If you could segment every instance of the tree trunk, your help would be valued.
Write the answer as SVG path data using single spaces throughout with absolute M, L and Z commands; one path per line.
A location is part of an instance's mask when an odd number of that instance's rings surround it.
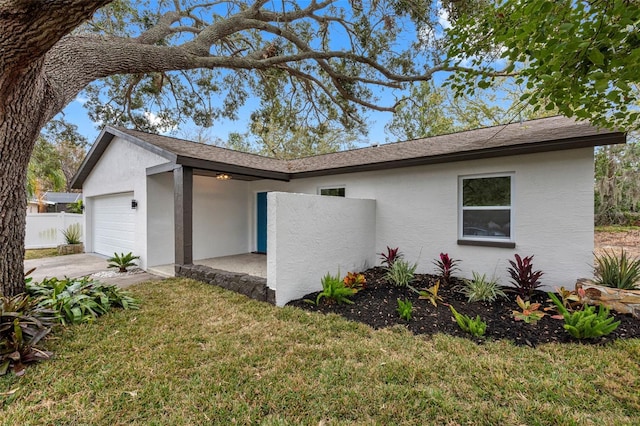
M 0 175 L 0 293 L 6 296 L 12 296 L 25 291 L 24 274 L 24 245 L 26 218 L 26 172 L 31 153 L 40 130 L 49 118 L 43 107 L 45 99 L 50 96 L 40 75 L 42 62 L 38 61 L 11 80 L 11 88 L 4 84 L 2 95 L 6 97 L 0 105 L 0 158 L 2 162 Z

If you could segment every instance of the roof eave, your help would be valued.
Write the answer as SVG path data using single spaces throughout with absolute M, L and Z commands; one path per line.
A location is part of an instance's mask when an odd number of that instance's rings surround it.
M 89 151 L 80 167 L 74 176 L 71 183 L 71 188 L 76 189 L 82 189 L 82 185 L 93 169 L 113 139 L 118 137 L 123 139 L 169 160 L 175 162 L 177 156 L 172 153 L 110 126 L 106 126 L 101 132 Z
M 184 166 L 191 167 L 195 169 L 206 170 L 224 173 L 235 174 L 262 179 L 267 179 L 283 181 L 288 181 L 292 178 L 289 173 L 277 171 L 260 169 L 226 163 L 181 156 L 177 156 L 176 163 Z

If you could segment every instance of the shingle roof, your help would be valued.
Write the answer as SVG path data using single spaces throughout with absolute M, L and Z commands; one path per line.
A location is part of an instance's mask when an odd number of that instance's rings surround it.
M 82 199 L 82 193 L 55 192 L 49 191 L 43 195 L 43 200 L 46 201 L 57 204 L 64 204 L 77 202 L 78 200 Z
M 372 164 L 419 158 L 449 156 L 457 154 L 487 151 L 499 152 L 501 148 L 530 146 L 547 142 L 575 140 L 577 148 L 579 139 L 587 139 L 600 136 L 624 137 L 622 133 L 598 129 L 583 121 L 579 122 L 563 117 L 558 116 L 548 118 L 479 129 L 377 146 L 305 158 L 292 161 L 292 172 L 307 172 L 312 170 L 341 168 L 364 163 Z M 619 143 L 624 141 L 606 143 Z
M 196 142 L 121 128 L 116 128 L 121 132 L 137 138 L 176 155 L 181 157 L 198 159 L 213 162 L 220 162 L 233 165 L 263 170 L 287 172 L 286 166 L 281 160 L 219 147 Z
M 291 160 L 280 160 L 175 138 L 120 128 L 106 127 L 73 180 L 73 188 L 80 187 L 104 150 L 114 136 L 122 137 L 166 157 L 170 162 L 205 170 L 242 174 L 246 177 L 279 179 L 286 180 L 303 177 L 372 170 L 521 154 L 625 143 L 626 133 L 597 128 L 585 122 L 557 116 L 552 117 L 425 138 L 326 154 Z

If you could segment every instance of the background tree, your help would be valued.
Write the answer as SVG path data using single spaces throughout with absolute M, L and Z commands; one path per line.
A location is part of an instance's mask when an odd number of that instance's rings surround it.
M 595 161 L 595 220 L 597 225 L 638 225 L 640 221 L 640 181 L 638 174 L 640 167 L 640 146 L 638 142 L 637 134 L 632 134 L 629 144 L 600 147 L 596 150 Z
M 483 90 L 476 90 L 473 96 L 465 97 L 456 96 L 456 92 L 448 86 L 437 87 L 431 82 L 423 82 L 412 86 L 409 97 L 398 104 L 397 111 L 386 128 L 398 140 L 407 140 L 509 123 L 516 121 L 534 119 L 558 114 L 557 110 L 536 109 L 531 105 L 520 100 L 521 96 L 526 92 L 526 88 L 506 81 L 502 81 L 493 87 Z
M 299 123 L 297 119 L 300 115 L 295 108 L 275 98 L 251 115 L 249 131 L 242 134 L 236 133 L 230 136 L 225 146 L 232 149 L 282 159 L 292 159 L 327 153 L 352 148 L 357 138 L 355 131 L 349 131 L 331 124 L 330 122 L 322 122 L 311 127 L 303 123 Z
M 71 183 L 73 177 L 84 159 L 87 150 L 88 142 L 86 138 L 78 133 L 77 126 L 62 120 L 52 120 L 45 128 L 44 136 L 54 147 L 57 154 L 57 159 L 59 162 L 59 167 L 65 179 L 64 191 L 68 192 L 72 192 Z
M 237 118 L 238 110 L 263 82 L 262 72 L 272 71 L 287 82 L 285 91 L 277 96 L 294 96 L 310 104 L 314 115 L 300 116 L 300 120 L 310 119 L 309 127 L 323 121 L 334 121 L 351 130 L 358 127 L 365 108 L 393 111 L 395 105 L 381 105 L 374 95 L 374 87 L 402 88 L 404 84 L 431 79 L 435 72 L 461 70 L 443 63 L 441 53 L 427 54 L 410 34 L 436 24 L 435 3 L 394 0 L 382 2 L 314 0 L 300 4 L 296 1 L 234 0 L 201 3 L 191 0 L 165 0 L 130 3 L 123 0 L 7 0 L 0 3 L 0 162 L 0 278 L 2 294 L 11 295 L 24 290 L 23 273 L 26 169 L 31 153 L 42 127 L 85 89 L 92 118 L 97 121 L 127 124 L 150 130 L 174 126 L 188 117 L 198 124 L 209 126 L 219 117 Z
M 470 66 L 480 73 L 479 78 L 470 73 L 453 75 L 449 81 L 458 95 L 471 96 L 478 89 L 490 87 L 497 81 L 494 77 L 496 69 L 513 74 L 517 83 L 525 83 L 528 91 L 521 97 L 536 108 L 556 109 L 565 116 L 588 120 L 598 125 L 611 128 L 618 127 L 629 130 L 637 129 L 640 124 L 639 100 L 640 64 L 640 2 L 625 0 L 599 1 L 568 1 L 554 2 L 543 0 L 510 0 L 499 2 L 467 1 L 470 7 L 458 7 L 457 23 L 447 30 L 447 39 L 451 64 Z
M 76 126 L 60 120 L 53 120 L 46 127 L 36 142 L 28 165 L 26 187 L 28 197 L 38 200 L 40 210 L 44 207 L 41 203 L 43 194 L 48 191 L 71 191 L 70 185 L 72 178 L 85 156 L 87 143 L 86 138 L 78 134 Z
M 48 191 L 62 191 L 65 187 L 65 176 L 60 166 L 60 156 L 54 144 L 41 135 L 36 142 L 30 161 L 28 165 L 26 188 L 28 197 L 37 199 L 41 204 L 43 194 Z

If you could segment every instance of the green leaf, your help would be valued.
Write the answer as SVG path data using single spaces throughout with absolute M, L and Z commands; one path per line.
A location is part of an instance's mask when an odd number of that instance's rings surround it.
M 594 89 L 600 92 L 607 90 L 607 89 L 609 86 L 609 81 L 604 79 L 600 79 L 602 80 L 596 80 L 594 84 Z
M 599 66 L 604 65 L 604 55 L 596 48 L 593 49 L 588 52 L 588 57 L 590 61 L 594 64 Z
M 562 32 L 567 32 L 571 31 L 574 27 L 574 24 L 572 23 L 564 23 L 560 25 L 559 28 Z

